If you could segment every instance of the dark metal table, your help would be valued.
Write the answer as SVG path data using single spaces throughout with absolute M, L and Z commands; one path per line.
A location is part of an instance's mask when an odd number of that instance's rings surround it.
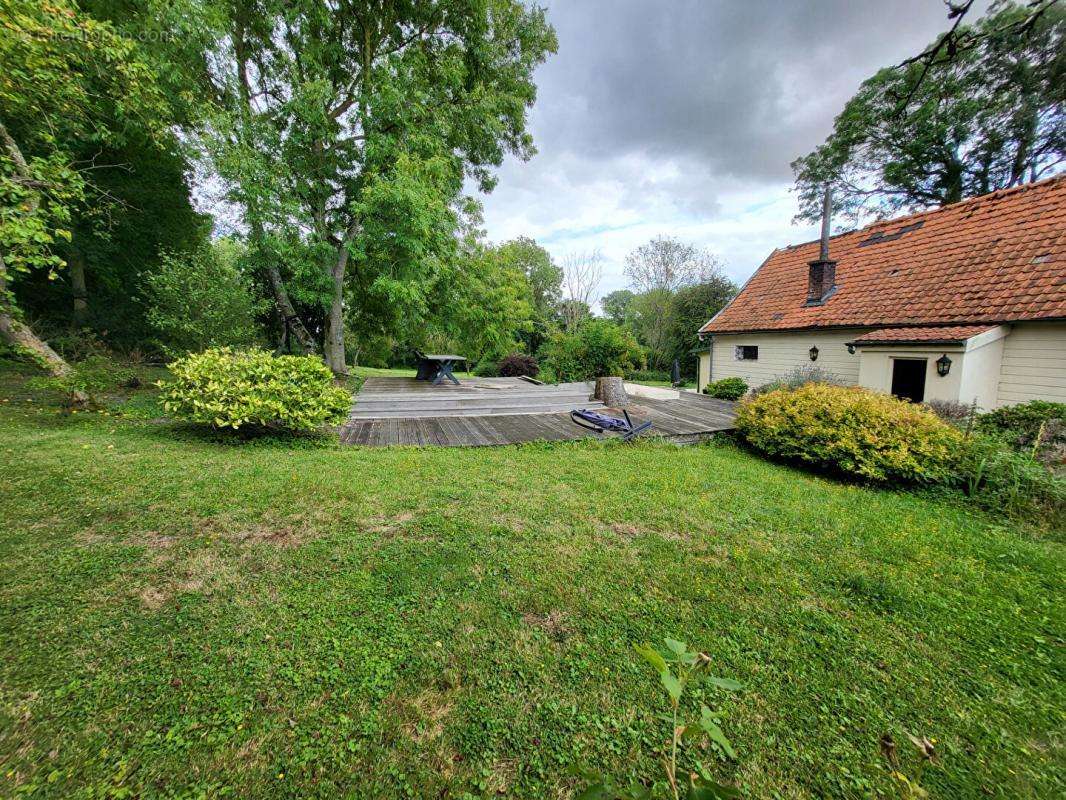
M 456 385 L 460 384 L 459 380 L 453 375 L 453 370 L 458 363 L 468 361 L 465 357 L 452 354 L 420 354 L 420 359 L 430 369 L 426 370 L 419 369 L 419 377 L 425 374 L 425 379 L 429 379 L 432 385 L 439 385 L 446 378 L 450 380 Z

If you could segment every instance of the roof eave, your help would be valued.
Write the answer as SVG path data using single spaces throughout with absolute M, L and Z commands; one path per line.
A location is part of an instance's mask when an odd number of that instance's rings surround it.
M 993 319 L 971 319 L 919 322 L 862 322 L 799 326 L 700 331 L 705 335 L 734 335 L 768 333 L 794 333 L 822 330 L 838 330 L 862 328 L 878 329 L 887 328 L 923 328 L 957 326 L 976 326 L 983 325 L 992 326 L 1009 324 L 1051 322 L 1066 322 L 1066 316 L 1059 315 L 1046 317 L 1017 317 Z

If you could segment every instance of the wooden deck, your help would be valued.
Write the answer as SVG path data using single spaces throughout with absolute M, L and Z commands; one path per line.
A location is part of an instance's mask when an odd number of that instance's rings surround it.
M 572 423 L 569 410 L 589 407 L 620 416 L 615 409 L 604 409 L 600 402 L 588 400 L 592 385 L 581 383 L 539 386 L 516 378 L 468 378 L 459 385 L 433 385 L 410 378 L 369 378 L 356 398 L 348 420 L 339 430 L 342 443 L 370 446 L 406 445 L 411 446 L 480 446 L 514 444 L 523 442 L 572 440 L 599 436 Z M 635 425 L 649 420 L 654 424 L 649 433 L 681 443 L 695 442 L 734 427 L 733 403 L 682 391 L 680 398 L 667 400 L 632 397 L 627 410 Z

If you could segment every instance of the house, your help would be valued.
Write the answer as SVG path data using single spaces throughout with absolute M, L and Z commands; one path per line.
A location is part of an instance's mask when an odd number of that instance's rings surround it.
M 774 250 L 733 300 L 698 331 L 705 348 L 700 354 L 698 385 L 736 375 L 755 388 L 796 367 L 814 365 L 836 375 L 842 381 L 918 401 L 951 401 L 987 409 L 1037 399 L 1066 402 L 1066 174 L 830 237 L 824 224 L 822 240 Z

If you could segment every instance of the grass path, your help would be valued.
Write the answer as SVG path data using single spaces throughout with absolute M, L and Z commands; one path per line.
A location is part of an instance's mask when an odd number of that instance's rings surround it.
M 632 644 L 673 635 L 710 654 L 716 674 L 741 680 L 746 691 L 720 699 L 739 762 L 704 754 L 720 778 L 737 782 L 750 798 L 900 796 L 877 742 L 888 731 L 899 744 L 902 773 L 915 774 L 906 732 L 935 738 L 940 761 L 922 779 L 933 798 L 1061 797 L 1064 786 L 1063 545 L 945 501 L 842 485 L 760 460 L 731 446 L 571 444 L 461 450 L 367 449 L 300 442 L 224 444 L 175 426 L 95 414 L 62 415 L 18 373 L 0 365 L 0 797 L 200 797 L 568 797 L 576 786 L 568 768 L 586 763 L 622 776 L 652 775 L 662 737 L 657 683 L 631 651 Z M 151 399 L 138 395 L 126 407 L 144 409 Z

